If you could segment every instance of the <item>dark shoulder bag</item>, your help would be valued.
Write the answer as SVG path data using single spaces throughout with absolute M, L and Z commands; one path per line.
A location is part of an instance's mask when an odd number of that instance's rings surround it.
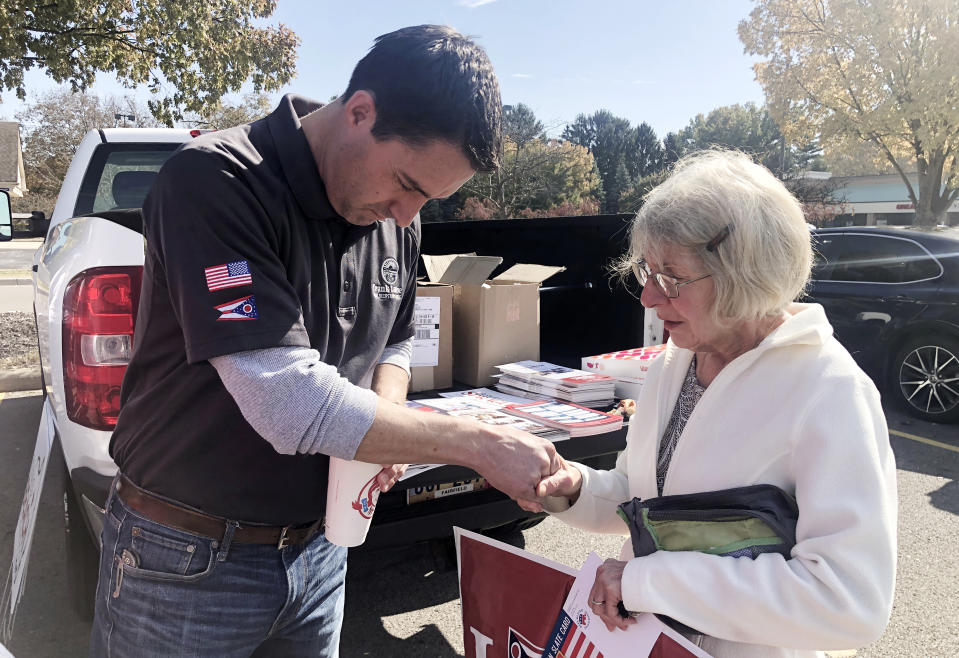
M 778 553 L 788 560 L 796 539 L 798 508 L 794 498 L 776 486 L 764 484 L 715 491 L 658 497 L 646 500 L 635 498 L 619 505 L 619 514 L 629 526 L 634 556 L 642 557 L 657 551 L 695 551 L 723 556 L 754 558 L 763 553 Z M 663 621 L 680 632 L 693 633 L 700 632 L 664 615 L 656 615 Z M 627 612 L 620 602 L 620 614 Z

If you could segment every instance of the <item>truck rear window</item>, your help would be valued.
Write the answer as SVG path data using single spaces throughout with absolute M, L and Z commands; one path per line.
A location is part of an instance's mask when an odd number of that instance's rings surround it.
M 95 152 L 82 182 L 74 212 L 75 216 L 123 208 L 140 208 L 158 171 L 169 156 L 179 147 L 178 143 L 131 144 L 107 143 L 99 146 Z

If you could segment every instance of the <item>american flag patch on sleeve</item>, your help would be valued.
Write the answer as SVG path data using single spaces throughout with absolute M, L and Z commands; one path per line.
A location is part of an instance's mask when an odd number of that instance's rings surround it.
M 217 266 L 205 268 L 204 272 L 208 289 L 210 292 L 218 290 L 252 284 L 252 278 L 248 262 L 247 260 L 240 260 Z

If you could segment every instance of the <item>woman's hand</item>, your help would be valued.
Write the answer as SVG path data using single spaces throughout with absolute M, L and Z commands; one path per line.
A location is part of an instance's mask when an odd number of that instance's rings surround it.
M 408 466 L 407 464 L 381 464 L 382 469 L 377 475 L 377 483 L 381 492 L 386 492 L 403 476 Z
M 622 618 L 619 612 L 619 604 L 622 600 L 622 577 L 626 562 L 608 559 L 597 568 L 595 580 L 589 594 L 589 606 L 593 613 L 599 616 L 610 631 L 616 628 L 624 630 L 637 621 L 631 617 Z
M 542 498 L 548 496 L 564 496 L 570 499 L 571 504 L 577 500 L 582 484 L 582 474 L 576 467 L 571 465 L 557 453 L 559 466 L 552 474 L 542 479 L 537 487 L 537 495 Z
M 552 474 L 544 477 L 536 487 L 537 500 L 523 500 L 517 499 L 517 504 L 526 511 L 538 513 L 544 511 L 543 500 L 546 496 L 568 497 L 571 505 L 577 500 L 582 484 L 582 476 L 579 470 L 564 460 L 557 452 L 553 461 L 556 468 Z

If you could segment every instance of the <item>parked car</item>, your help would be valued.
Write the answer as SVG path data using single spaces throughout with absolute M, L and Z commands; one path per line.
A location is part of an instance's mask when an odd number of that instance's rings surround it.
M 890 228 L 849 227 L 815 230 L 816 259 L 809 293 L 810 299 L 823 305 L 836 336 L 883 392 L 916 417 L 935 422 L 954 422 L 959 420 L 959 240 L 928 232 Z

